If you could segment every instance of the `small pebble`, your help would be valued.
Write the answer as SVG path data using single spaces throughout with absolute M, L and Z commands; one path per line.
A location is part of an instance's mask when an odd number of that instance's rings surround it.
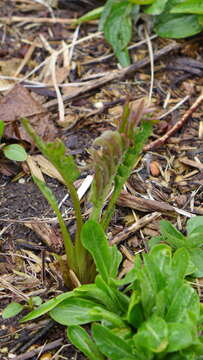
M 159 164 L 157 161 L 152 161 L 150 164 L 150 171 L 152 176 L 157 177 L 160 175 L 160 171 Z

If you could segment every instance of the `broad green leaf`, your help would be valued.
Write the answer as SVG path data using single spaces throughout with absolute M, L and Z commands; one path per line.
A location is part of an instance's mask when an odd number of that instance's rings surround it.
M 184 248 L 180 248 L 174 253 L 172 261 L 172 277 L 174 277 L 176 279 L 184 279 L 184 278 L 187 273 L 188 268 L 189 264 L 189 255 L 188 251 Z
M 184 247 L 185 243 L 185 239 L 184 235 L 175 228 L 170 222 L 163 220 L 161 221 L 160 222 L 160 229 L 161 235 L 167 243 L 169 243 L 171 246 L 179 248 L 180 247 Z
M 118 314 L 125 314 L 127 310 L 129 303 L 129 297 L 122 292 L 117 289 L 112 281 L 109 281 L 109 284 L 106 283 L 100 275 L 99 274 L 96 278 L 95 282 L 98 288 L 102 289 L 106 294 L 112 301 L 114 305 L 113 311 Z
M 199 300 L 197 292 L 191 287 L 187 284 L 184 284 L 178 288 L 174 293 L 175 294 L 171 294 L 171 303 L 169 304 L 167 312 L 165 318 L 167 322 L 184 322 L 185 319 L 188 313 L 188 312 L 192 312 L 196 318 L 197 319 L 199 318 L 200 308 L 199 304 Z
M 5 126 L 4 121 L 0 120 L 0 141 L 3 135 Z
M 27 154 L 23 146 L 16 144 L 11 144 L 6 146 L 2 149 L 5 156 L 7 158 L 14 161 L 25 161 L 27 158 Z
M 171 263 L 172 258 L 171 249 L 170 247 L 164 244 L 159 244 L 152 248 L 149 255 L 152 260 L 153 260 L 154 264 L 157 264 L 157 268 L 158 267 L 161 274 L 168 274 Z
M 156 24 L 154 28 L 155 32 L 160 36 L 166 38 L 183 38 L 192 36 L 202 31 L 202 27 L 199 23 L 198 21 L 198 17 L 195 15 L 184 15 L 172 14 L 166 13 L 168 14 L 163 14 L 159 15 L 156 21 Z
M 164 351 L 168 345 L 168 328 L 167 324 L 162 318 L 155 316 L 154 316 L 142 324 L 138 331 L 138 332 L 133 338 L 135 346 L 141 344 L 141 346 L 156 353 L 160 353 Z
M 82 229 L 81 236 L 82 242 L 85 248 L 89 251 L 93 258 L 95 262 L 98 271 L 106 283 L 108 283 L 109 276 L 111 272 L 111 254 L 110 247 L 108 244 L 106 236 L 101 225 L 91 219 L 84 224 Z
M 89 311 L 89 315 L 92 316 L 90 315 L 94 316 L 96 321 L 108 321 L 106 322 L 113 324 L 111 325 L 117 328 L 126 328 L 126 325 L 122 318 L 113 312 L 111 312 L 102 308 L 98 307 L 94 307 L 93 309 Z
M 47 313 L 53 309 L 55 307 L 66 299 L 74 296 L 74 291 L 69 291 L 71 292 L 66 292 L 62 294 L 61 294 L 54 298 L 44 303 L 38 308 L 32 311 L 25 316 L 20 320 L 20 322 L 24 322 L 35 319 Z
M 186 246 L 192 248 L 198 248 L 203 245 L 203 226 L 200 227 L 195 229 L 187 238 L 186 242 Z
M 114 334 L 111 330 L 104 326 L 97 324 L 93 324 L 92 329 L 92 331 L 93 337 L 98 347 L 103 354 L 112 360 L 124 359 L 127 360 L 135 360 L 135 358 L 127 341 L 124 340 L 120 337 Z
M 77 297 L 73 297 L 67 299 L 62 302 L 57 306 L 50 311 L 50 316 L 57 322 L 63 325 L 69 326 L 70 325 L 80 325 L 88 323 L 97 320 L 96 316 L 90 315 L 90 310 L 91 310 L 98 305 L 96 302 L 89 300 Z
M 110 270 L 109 275 L 111 278 L 116 278 L 117 274 L 118 276 L 118 271 L 120 264 L 122 260 L 122 255 L 116 246 L 117 245 L 112 245 L 114 246 L 110 246 L 111 260 L 111 266 Z
M 100 19 L 99 26 L 98 30 L 100 31 L 104 31 L 104 26 L 108 18 L 111 13 L 112 8 L 115 3 L 117 3 L 117 0 L 107 0 L 104 7 L 102 14 Z
M 93 341 L 86 331 L 82 328 L 82 327 L 73 325 L 68 327 L 67 331 L 67 335 L 72 344 L 78 348 L 86 356 L 91 360 L 105 360 L 104 356 L 102 354 L 99 350 L 97 346 Z
M 197 232 L 197 230 L 199 227 L 203 227 L 203 216 L 195 216 L 191 218 L 187 221 L 187 223 L 186 227 L 188 235 L 192 234 L 193 233 Z
M 188 251 L 190 255 L 190 258 L 196 269 L 195 270 L 193 276 L 198 277 L 203 277 L 203 260 L 202 262 L 203 256 L 203 249 L 197 248 L 188 248 Z
M 94 301 L 99 305 L 104 305 L 110 311 L 114 311 L 115 309 L 115 304 L 107 292 L 100 288 L 95 284 L 86 284 L 74 289 L 74 291 L 76 295 L 85 299 L 93 300 Z
M 145 13 L 153 15 L 157 15 L 161 14 L 164 9 L 167 2 L 171 0 L 157 0 L 153 2 L 151 6 L 147 7 L 147 10 L 146 8 Z
M 195 14 L 199 14 L 197 15 L 203 14 L 203 4 L 202 0 L 188 0 L 184 2 L 182 2 L 171 9 L 171 13 L 182 13 Z
M 76 25 L 85 22 L 92 20 L 94 20 L 100 18 L 101 15 L 103 11 L 104 7 L 102 6 L 103 7 L 99 7 L 88 12 L 83 16 L 76 20 L 74 24 Z
M 140 297 L 136 291 L 133 291 L 133 292 L 130 299 L 130 303 L 128 308 L 127 319 L 130 324 L 135 328 L 139 328 L 139 327 L 142 323 L 144 320 L 144 314 L 140 301 Z
M 2 318 L 5 319 L 7 319 L 15 316 L 21 312 L 24 308 L 24 306 L 16 302 L 12 302 L 3 310 L 2 314 Z
M 131 20 L 132 5 L 127 1 L 121 1 L 112 7 L 110 14 L 106 20 L 104 26 L 104 31 L 105 39 L 111 44 L 118 59 L 120 63 L 123 67 L 130 65 L 130 59 L 127 50 L 127 46 L 131 38 L 132 34 L 132 18 Z
M 167 350 L 167 352 L 173 352 L 181 350 L 190 346 L 194 343 L 194 340 L 191 329 L 189 328 L 188 324 L 180 323 L 174 322 L 176 323 L 169 323 L 168 326 L 168 334 L 169 344 Z
M 203 15 L 198 15 L 198 22 L 203 28 Z

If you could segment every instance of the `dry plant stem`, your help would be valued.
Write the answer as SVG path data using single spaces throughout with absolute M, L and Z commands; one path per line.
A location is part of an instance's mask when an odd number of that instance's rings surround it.
M 89 91 L 90 91 L 104 85 L 109 82 L 115 80 L 120 80 L 129 75 L 133 73 L 137 70 L 150 64 L 150 60 L 149 57 L 146 58 L 137 62 L 136 63 L 129 66 L 120 70 L 117 70 L 109 74 L 104 76 L 98 80 L 91 83 L 92 84 L 85 85 L 78 89 L 79 90 L 72 95 L 67 95 L 63 96 L 63 100 L 66 101 L 70 101 L 74 98 L 82 95 Z M 180 49 L 182 45 L 175 42 L 173 42 L 168 45 L 154 53 L 154 61 L 165 55 L 166 55 L 172 51 L 176 51 Z M 50 101 L 43 105 L 47 108 L 49 108 L 58 104 L 56 99 Z
M 39 347 L 39 348 L 28 352 L 17 356 L 11 359 L 14 360 L 26 360 L 32 358 L 37 354 L 41 354 L 39 353 L 54 349 L 62 344 L 64 340 L 63 338 L 59 338 L 59 339 L 42 346 Z
M 168 140 L 170 136 L 174 135 L 174 133 L 175 133 L 182 128 L 182 127 L 188 119 L 197 109 L 203 101 L 203 91 L 200 95 L 192 105 L 186 112 L 178 122 L 164 135 L 160 138 L 156 140 L 145 146 L 143 150 L 146 151 L 148 151 L 161 146 Z
M 14 16 L 10 17 L 9 16 L 7 17 L 0 17 L 0 22 L 2 22 L 8 24 L 15 22 L 23 22 L 42 23 L 49 23 L 53 24 L 58 23 L 65 24 L 69 24 L 71 25 L 75 23 L 76 19 L 72 18 L 68 19 L 68 18 L 55 18 L 37 17 L 39 18 L 33 17 Z M 98 21 L 92 20 L 90 21 L 86 21 L 93 24 L 98 24 Z
M 162 213 L 155 212 L 151 214 L 148 214 L 140 219 L 129 227 L 125 228 L 125 230 L 121 232 L 111 240 L 110 239 L 110 244 L 113 245 L 113 244 L 117 244 L 126 239 L 130 235 L 136 231 L 140 229 L 147 224 L 153 221 L 162 215 L 160 214 Z

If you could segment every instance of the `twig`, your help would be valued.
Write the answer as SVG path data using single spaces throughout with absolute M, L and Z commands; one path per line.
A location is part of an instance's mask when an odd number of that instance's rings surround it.
M 150 60 L 148 56 L 147 58 L 146 58 L 120 70 L 117 70 L 109 74 L 104 76 L 100 79 L 90 84 L 82 86 L 83 87 L 79 88 L 77 92 L 76 91 L 71 95 L 67 95 L 63 96 L 63 100 L 69 102 L 67 101 L 71 101 L 74 98 L 82 95 L 89 91 L 90 91 L 104 85 L 109 82 L 113 80 L 120 80 L 129 75 L 133 73 L 137 70 L 142 68 L 150 64 Z M 177 51 L 181 46 L 182 45 L 175 42 L 173 42 L 158 51 L 154 54 L 154 61 L 165 55 L 166 55 L 172 51 Z M 47 108 L 49 108 L 57 105 L 57 103 L 56 99 L 50 101 L 43 105 Z
M 161 214 L 157 212 L 154 212 L 154 213 L 146 215 L 130 226 L 126 228 L 111 240 L 110 239 L 110 244 L 113 245 L 113 244 L 117 244 L 126 239 L 131 234 L 138 230 L 147 224 L 153 221 L 159 217 L 161 216 Z
M 55 348 L 61 345 L 63 341 L 63 338 L 59 338 L 58 340 L 51 342 L 45 345 L 41 346 L 38 348 L 23 354 L 17 356 L 11 359 L 14 360 L 25 360 L 29 359 L 33 357 L 37 354 L 39 354 L 43 349 L 43 352 L 54 349 Z
M 203 91 L 201 94 L 192 105 L 188 110 L 176 124 L 164 135 L 160 138 L 152 142 L 144 147 L 144 151 L 148 151 L 161 146 L 168 140 L 170 136 L 175 135 L 173 134 L 182 128 L 182 127 L 186 122 L 189 117 L 193 114 L 203 101 Z
M 69 24 L 71 25 L 75 23 L 76 21 L 76 19 L 72 18 L 51 18 L 41 17 L 35 18 L 37 17 L 33 17 L 25 16 L 27 17 L 19 16 L 13 16 L 9 17 L 0 17 L 0 22 L 2 22 L 8 24 L 12 23 L 13 22 L 23 22 L 42 23 L 48 23 L 55 24 L 53 23 Z M 94 24 L 98 24 L 98 21 L 92 20 L 90 21 L 86 21 Z

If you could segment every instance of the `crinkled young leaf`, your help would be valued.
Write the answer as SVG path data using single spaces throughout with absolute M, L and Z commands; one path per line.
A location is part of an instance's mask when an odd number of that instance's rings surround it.
M 11 302 L 3 311 L 2 313 L 2 317 L 3 319 L 7 319 L 15 316 L 21 312 L 24 308 L 20 303 L 15 302 Z
M 97 324 L 93 324 L 92 329 L 92 331 L 93 337 L 98 347 L 103 354 L 112 360 L 124 359 L 127 360 L 135 360 L 135 358 L 130 347 L 128 342 L 124 340 L 120 337 L 114 334 L 111 330 L 104 326 Z
M 57 322 L 63 325 L 69 326 L 70 325 L 80 325 L 92 322 L 93 321 L 97 320 L 96 316 L 90 314 L 90 310 L 99 305 L 96 302 L 89 300 L 77 297 L 73 297 L 67 299 L 62 302 L 57 306 L 50 311 L 50 316 Z
M 171 13 L 180 13 L 197 14 L 203 14 L 203 4 L 202 0 L 188 0 L 184 2 L 179 3 L 171 9 Z
M 42 141 L 42 140 L 36 133 L 30 124 L 28 120 L 24 118 L 25 119 L 21 119 L 23 125 L 30 136 L 34 141 L 36 145 L 45 157 L 54 165 L 66 182 L 67 184 L 71 183 L 77 179 L 80 173 L 76 165 L 72 156 L 68 154 L 66 156 L 66 150 L 65 146 L 59 138 L 54 143 L 46 143 Z
M 11 145 L 4 146 L 2 150 L 6 158 L 7 158 L 14 161 L 25 161 L 27 158 L 27 154 L 23 146 L 16 144 L 11 144 Z
M 166 322 L 161 318 L 157 316 L 154 316 L 142 324 L 137 333 L 133 338 L 134 343 L 139 349 L 139 346 L 146 348 L 151 351 L 156 353 L 160 353 L 164 351 L 168 345 L 168 327 Z
M 97 346 L 93 341 L 86 331 L 81 327 L 79 326 L 73 325 L 68 327 L 67 331 L 67 335 L 72 344 L 78 348 L 81 352 L 91 360 L 105 360 L 104 356 L 102 354 L 99 350 Z

